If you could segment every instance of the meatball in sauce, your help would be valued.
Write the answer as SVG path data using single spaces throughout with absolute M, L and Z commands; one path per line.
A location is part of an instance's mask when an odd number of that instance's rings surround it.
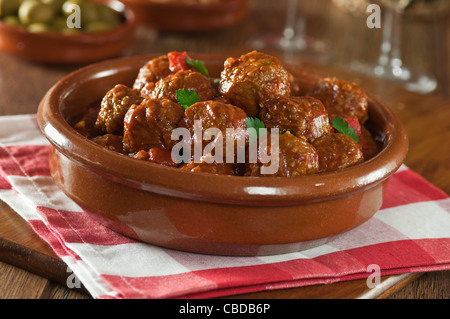
M 223 70 L 220 79 L 220 93 L 229 99 L 235 105 L 242 108 L 246 112 L 248 116 L 257 116 L 260 110 L 260 104 L 266 100 L 281 97 L 288 97 L 291 91 L 290 86 L 291 81 L 289 73 L 277 58 L 261 52 L 254 51 L 241 56 L 237 59 L 233 58 L 229 58 L 225 61 Z
M 218 129 L 222 135 L 213 137 L 216 139 L 221 138 L 223 160 L 225 161 L 227 155 L 230 151 L 227 146 L 232 149 L 234 159 L 237 154 L 238 145 L 246 146 L 248 142 L 248 135 L 245 121 L 247 117 L 246 113 L 241 109 L 233 105 L 215 101 L 203 101 L 194 104 L 186 109 L 184 116 L 180 122 L 179 127 L 187 128 L 191 134 L 191 144 L 194 149 L 196 139 L 202 140 L 202 151 L 207 144 L 215 142 L 204 138 L 205 131 L 211 128 Z M 201 130 L 197 131 L 195 126 L 201 123 Z M 234 145 L 228 145 L 226 141 L 232 141 Z M 202 136 L 196 136 L 199 132 Z
M 169 60 L 167 55 L 163 55 L 153 59 L 149 61 L 144 65 L 140 69 L 136 79 L 134 80 L 133 88 L 140 91 L 146 86 L 150 87 L 154 85 L 157 81 L 173 73 L 170 67 Z
M 331 127 L 329 123 L 328 114 L 324 106 L 320 100 L 310 97 L 286 97 L 268 100 L 262 103 L 262 108 L 259 117 L 264 124 L 266 128 L 271 128 L 276 127 L 281 130 L 291 130 L 297 136 L 304 136 L 308 142 L 312 141 L 331 131 Z
M 347 167 L 355 165 L 363 160 L 363 153 L 351 137 L 340 133 L 331 133 L 323 136 L 312 143 L 318 153 L 319 163 L 319 172 L 326 172 L 337 171 Z
M 123 139 L 124 149 L 131 154 L 143 150 L 147 150 L 153 147 L 158 147 L 168 149 L 172 147 L 174 142 L 171 138 L 172 130 L 176 128 L 184 113 L 182 108 L 179 104 L 167 99 L 145 99 L 141 104 L 132 106 L 125 115 L 124 122 L 124 132 Z
M 177 90 L 194 90 L 202 102 L 203 101 L 214 99 L 218 94 L 218 93 L 211 80 L 211 79 L 198 72 L 190 70 L 183 70 L 168 76 L 155 83 L 154 88 L 143 93 L 144 96 L 155 99 L 160 98 L 165 98 L 177 102 Z
M 133 84 L 118 84 L 105 93 L 101 101 L 86 107 L 86 111 L 73 119 L 73 128 L 80 134 L 106 149 L 139 160 L 191 172 L 233 176 L 261 177 L 297 177 L 339 171 L 370 159 L 378 154 L 380 146 L 368 129 L 373 123 L 369 121 L 368 98 L 364 90 L 355 83 L 332 77 L 326 77 L 319 80 L 313 86 L 300 84 L 306 81 L 300 77 L 295 78 L 285 67 L 278 58 L 262 52 L 254 51 L 236 57 L 225 58 L 222 70 L 214 70 L 215 74 L 211 75 L 201 61 L 192 59 L 186 52 L 170 52 L 147 61 L 139 70 Z
M 278 162 L 276 163 L 267 163 L 262 159 L 264 155 L 270 154 L 274 151 L 272 148 L 272 143 L 268 142 L 263 145 L 258 147 L 258 152 L 257 163 L 248 163 L 246 175 L 251 176 L 289 177 L 302 176 L 318 173 L 319 167 L 319 161 L 318 154 L 314 147 L 306 141 L 305 137 L 297 137 L 289 132 L 277 135 L 279 139 L 278 148 L 278 155 L 272 158 Z M 267 174 L 262 171 L 263 166 L 267 167 L 270 165 L 274 165 L 279 168 L 275 171 L 277 172 Z M 271 135 L 268 140 L 274 137 Z
M 329 114 L 330 122 L 335 116 L 339 116 L 343 118 L 357 118 L 363 124 L 368 118 L 368 102 L 366 93 L 355 83 L 333 77 L 327 77 L 318 81 L 311 93 L 312 96 L 322 101 Z
M 139 104 L 143 99 L 137 91 L 124 85 L 119 84 L 109 91 L 106 94 L 102 100 L 100 110 L 95 124 L 95 128 L 104 133 L 116 134 L 123 135 L 123 122 L 125 115 L 130 107 L 135 104 Z

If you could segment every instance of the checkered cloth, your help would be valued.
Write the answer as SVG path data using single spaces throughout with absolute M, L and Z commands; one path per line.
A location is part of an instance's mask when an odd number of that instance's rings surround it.
M 274 289 L 333 283 L 353 279 L 368 278 L 368 284 L 374 270 L 380 269 L 380 275 L 433 271 L 450 269 L 450 201 L 447 195 L 404 166 L 389 179 L 387 194 L 382 208 L 368 221 L 354 229 L 338 236 L 326 244 L 300 252 L 260 257 L 236 257 L 201 255 L 157 247 L 128 238 L 112 231 L 90 219 L 77 204 L 65 196 L 55 184 L 50 176 L 48 164 L 49 145 L 38 129 L 35 116 L 31 115 L 0 117 L 0 198 L 25 219 L 38 235 L 50 245 L 55 252 L 70 268 L 94 298 L 207 298 Z

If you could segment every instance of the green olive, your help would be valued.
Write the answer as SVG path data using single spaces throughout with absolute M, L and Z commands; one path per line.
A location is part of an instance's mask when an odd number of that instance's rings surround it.
M 17 11 L 22 1 L 23 0 L 0 0 L 0 17 L 5 17 L 7 16 L 16 14 Z
M 75 34 L 81 32 L 98 32 L 110 30 L 121 24 L 121 18 L 119 13 L 105 4 L 94 2 L 90 0 L 0 0 L 0 17 L 4 23 L 12 25 L 21 25 L 27 27 L 32 32 L 39 32 L 52 30 L 66 34 Z M 76 28 L 70 28 L 69 19 L 73 22 L 79 21 L 81 25 Z
M 74 12 L 72 5 L 78 5 L 80 10 L 81 20 L 81 26 L 83 27 L 91 22 L 99 20 L 99 13 L 97 4 L 88 1 L 80 0 L 66 0 L 62 6 L 63 13 L 66 17 L 72 15 Z
M 60 32 L 66 35 L 72 35 L 79 34 L 81 29 L 73 28 L 67 28 L 67 27 L 60 31 Z
M 79 6 L 79 2 L 81 1 L 73 0 L 68 0 L 63 3 L 61 7 L 61 10 L 64 16 L 67 17 L 75 13 L 75 8 L 72 6 L 75 5 Z M 80 9 L 81 11 L 81 8 Z
M 6 25 L 17 26 L 21 26 L 21 25 L 20 21 L 17 16 L 13 15 L 10 15 L 6 16 L 2 19 L 3 23 L 8 24 Z
M 67 22 L 65 18 L 63 17 L 57 17 L 55 18 L 54 18 L 51 24 L 52 29 L 56 31 L 63 31 L 68 28 L 67 26 Z
M 64 1 L 61 7 L 61 9 L 64 15 L 67 16 L 68 16 L 74 13 L 74 11 L 72 5 L 76 5 L 80 6 L 80 4 L 84 1 L 76 0 L 66 0 L 68 1 Z
M 99 11 L 97 5 L 91 2 L 85 2 L 85 3 L 81 8 L 81 20 L 82 26 L 85 26 L 92 22 L 97 21 L 100 19 Z
M 52 20 L 54 16 L 52 7 L 48 4 L 44 4 L 37 0 L 26 0 L 20 5 L 18 13 L 19 18 L 22 24 L 27 25 L 34 23 L 46 23 Z
M 55 11 L 59 13 L 61 10 L 62 6 L 65 1 L 66 0 L 40 0 L 42 3 L 47 4 L 53 7 Z
M 94 21 L 89 23 L 85 26 L 84 31 L 89 32 L 99 32 L 111 30 L 111 29 L 115 27 L 109 23 L 105 21 Z
M 103 21 L 107 22 L 113 27 L 114 27 L 118 26 L 121 22 L 120 17 L 117 11 L 108 6 L 100 4 L 99 7 L 99 12 L 100 20 Z
M 53 31 L 51 27 L 48 24 L 44 23 L 32 23 L 28 25 L 27 28 L 28 31 L 37 33 L 44 32 Z

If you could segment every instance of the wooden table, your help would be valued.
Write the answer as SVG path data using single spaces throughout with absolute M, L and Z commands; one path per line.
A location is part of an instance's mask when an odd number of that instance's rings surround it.
M 351 61 L 374 62 L 377 57 L 381 33 L 380 29 L 368 29 L 365 23 L 367 15 L 361 8 L 352 13 L 334 6 L 339 1 L 308 1 L 304 11 L 307 19 L 306 28 L 308 34 L 327 41 L 328 60 L 319 64 L 300 55 L 293 56 L 294 62 L 357 82 L 371 94 L 388 104 L 401 119 L 409 135 L 411 149 L 405 162 L 409 167 L 446 192 L 450 194 L 450 151 L 449 147 L 450 133 L 450 66 L 449 61 L 450 25 L 448 15 L 419 16 L 411 14 L 406 16 L 404 22 L 404 60 L 409 66 L 431 72 L 438 78 L 438 89 L 431 94 L 425 95 L 408 92 L 389 83 L 349 72 L 347 66 Z M 65 266 L 42 240 L 31 230 L 27 224 L 4 203 L 0 203 L 0 298 L 91 298 L 83 289 L 69 289 L 65 283 L 70 274 Z M 237 26 L 217 32 L 204 34 L 181 34 L 155 31 L 141 27 L 136 31 L 135 42 L 125 55 L 166 52 L 173 50 L 193 52 L 227 53 L 232 57 L 250 50 L 246 41 L 253 36 L 282 32 L 285 12 L 281 1 L 253 0 L 248 18 Z M 367 288 L 364 279 L 330 285 L 316 286 L 237 296 L 243 298 L 401 298 L 449 299 L 450 271 L 435 272 L 382 277 L 386 288 L 375 293 Z M 34 113 L 41 98 L 56 81 L 80 66 L 45 66 L 31 63 L 0 53 L 0 115 Z

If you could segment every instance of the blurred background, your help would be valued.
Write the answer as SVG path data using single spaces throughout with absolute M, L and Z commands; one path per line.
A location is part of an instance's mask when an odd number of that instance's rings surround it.
M 122 0 L 124 4 L 136 10 L 138 20 L 129 37 L 132 41 L 118 56 L 178 51 L 217 53 L 234 56 L 256 49 L 272 53 L 282 59 L 293 63 L 309 65 L 320 68 L 325 65 L 327 73 L 334 69 L 352 72 L 354 81 L 362 81 L 357 75 L 375 77 L 381 74 L 369 73 L 379 61 L 389 66 L 393 63 L 399 72 L 399 62 L 417 76 L 426 76 L 418 86 L 398 84 L 409 90 L 449 97 L 450 85 L 449 45 L 450 41 L 449 0 L 387 0 L 377 1 L 355 0 L 319 0 L 313 1 L 281 0 L 277 1 L 261 0 Z M 43 96 L 50 86 L 64 75 L 88 63 L 67 63 L 61 64 L 31 62 L 26 59 L 17 57 L 9 52 L 0 52 L 0 94 L 9 106 L 0 105 L 3 114 L 14 112 L 22 113 L 37 105 L 39 96 Z M 379 3 L 381 10 L 381 28 L 368 28 L 367 21 L 370 14 L 367 10 L 368 4 Z M 4 48 L 7 40 L 4 20 L 0 25 L 0 47 Z M 394 6 L 396 13 L 390 21 L 384 19 Z M 59 52 L 50 50 L 45 55 L 56 58 Z M 21 41 L 16 39 L 15 47 L 20 49 Z M 14 81 L 14 77 L 27 78 L 22 81 Z M 391 28 L 399 33 L 389 36 Z M 55 38 L 53 42 L 65 42 Z M 222 3 L 222 7 L 217 7 L 218 3 Z

